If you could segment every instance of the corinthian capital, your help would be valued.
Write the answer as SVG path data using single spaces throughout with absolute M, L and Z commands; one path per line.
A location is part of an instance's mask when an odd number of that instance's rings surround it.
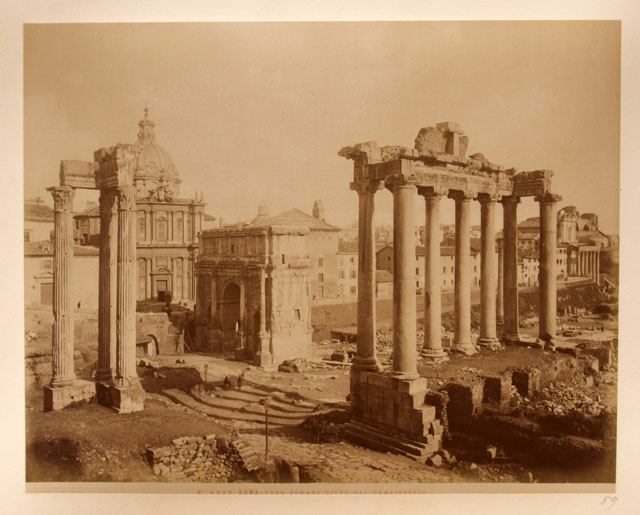
M 360 195 L 373 194 L 378 191 L 384 188 L 383 182 L 379 180 L 364 180 L 350 183 L 350 189 L 356 191 Z
M 535 201 L 542 203 L 554 203 L 562 200 L 562 196 L 561 196 L 557 194 L 549 193 L 543 193 L 545 194 L 536 195 L 534 198 Z
M 124 185 L 117 188 L 117 192 L 119 203 L 119 210 L 132 210 L 135 206 L 135 196 L 136 190 L 133 185 Z
M 55 211 L 70 211 L 72 208 L 72 203 L 74 195 L 74 189 L 68 186 L 60 186 L 58 187 L 54 187 L 48 188 L 48 191 L 51 192 L 54 202 L 54 207 Z

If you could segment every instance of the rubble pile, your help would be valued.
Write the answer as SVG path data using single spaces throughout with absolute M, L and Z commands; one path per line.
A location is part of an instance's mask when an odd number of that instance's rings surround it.
M 534 400 L 519 395 L 514 386 L 512 389 L 512 400 L 519 406 L 547 412 L 557 415 L 565 415 L 573 411 L 576 411 L 586 415 L 596 416 L 611 410 L 602 403 L 600 396 L 593 388 L 587 388 L 581 383 L 585 379 L 576 375 L 570 383 L 557 382 L 548 384 L 542 391 L 538 399 Z

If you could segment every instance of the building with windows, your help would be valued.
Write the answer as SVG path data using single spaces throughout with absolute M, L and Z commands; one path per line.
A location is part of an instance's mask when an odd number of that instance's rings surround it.
M 441 245 L 440 249 L 441 283 L 442 290 L 447 290 L 454 289 L 455 283 L 455 248 L 451 246 Z M 415 265 L 416 277 L 416 291 L 422 294 L 425 279 L 426 251 L 424 247 L 420 246 L 416 246 L 416 261 Z M 394 269 L 393 258 L 393 245 L 387 245 L 382 247 L 377 251 L 376 258 L 376 266 L 377 270 L 384 270 L 392 274 Z M 480 275 L 480 254 L 478 250 L 472 247 L 471 250 L 471 285 L 473 289 L 479 287 Z
M 357 285 L 358 281 L 357 277 L 358 269 L 358 247 L 357 242 L 339 240 L 338 245 L 337 267 L 338 281 L 338 296 L 342 298 L 357 298 Z
M 260 206 L 258 216 L 251 221 L 250 227 L 286 226 L 288 227 L 305 228 L 309 230 L 308 243 L 309 255 L 311 266 L 310 272 L 311 276 L 310 284 L 312 301 L 321 301 L 328 298 L 335 298 L 339 297 L 338 274 L 338 257 L 340 228 L 326 223 L 324 207 L 321 200 L 315 200 L 311 215 L 294 208 L 274 216 L 270 216 L 264 204 Z
M 24 243 L 38 242 L 48 240 L 52 240 L 52 235 L 54 228 L 54 212 L 52 208 L 46 205 L 41 198 L 36 198 L 25 201 L 24 208 Z
M 193 301 L 195 297 L 195 281 L 194 266 L 201 231 L 212 218 L 204 213 L 205 204 L 201 194 L 189 199 L 179 197 L 179 186 L 181 182 L 178 171 L 167 151 L 157 143 L 154 130 L 155 124 L 149 117 L 148 109 L 145 109 L 145 117 L 138 124 L 139 128 L 137 145 L 142 148 L 134 164 L 135 169 L 134 182 L 136 189 L 137 244 L 137 300 L 153 299 L 162 301 L 170 297 L 175 301 Z M 90 203 L 85 210 L 75 214 L 75 242 L 85 245 L 100 245 L 100 211 L 97 203 Z

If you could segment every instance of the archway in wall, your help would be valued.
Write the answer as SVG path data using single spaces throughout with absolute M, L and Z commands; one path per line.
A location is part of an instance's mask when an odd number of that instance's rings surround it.
M 224 343 L 233 342 L 235 337 L 236 322 L 240 322 L 240 302 L 241 298 L 239 285 L 233 282 L 231 282 L 225 287 L 220 305 L 222 327 Z

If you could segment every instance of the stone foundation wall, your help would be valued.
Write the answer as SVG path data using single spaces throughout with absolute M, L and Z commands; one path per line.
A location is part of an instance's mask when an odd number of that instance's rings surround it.
M 171 445 L 147 449 L 147 459 L 155 474 L 166 481 L 189 482 L 230 482 L 246 479 L 252 479 L 261 464 L 254 450 L 245 442 L 239 439 L 231 440 L 226 436 L 218 436 L 211 434 L 203 437 L 189 436 L 174 439 Z

